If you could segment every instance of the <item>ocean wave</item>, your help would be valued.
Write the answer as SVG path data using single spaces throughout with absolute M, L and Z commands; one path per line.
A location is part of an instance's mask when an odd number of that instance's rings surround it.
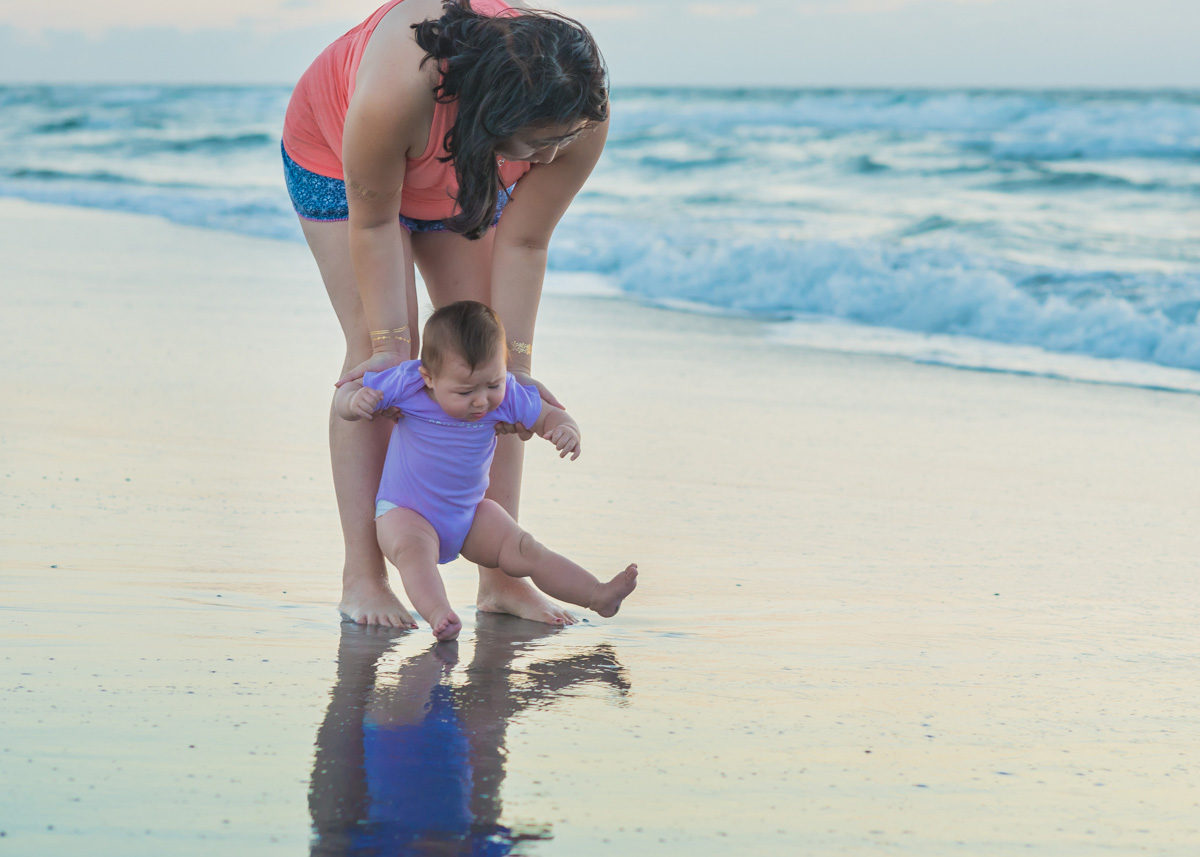
M 1111 385 L 1129 386 L 1167 392 L 1200 394 L 1200 372 L 1122 359 L 1099 359 L 1083 355 L 1054 352 L 1035 346 L 993 343 L 962 336 L 917 333 L 862 325 L 824 318 L 803 318 L 769 328 L 767 334 L 777 341 L 824 350 L 900 357 L 917 363 L 988 372 Z
M 79 147 L 83 152 L 106 152 L 130 156 L 143 156 L 163 153 L 177 155 L 219 156 L 236 151 L 259 151 L 265 146 L 277 147 L 279 136 L 277 132 L 263 132 L 259 131 L 227 134 L 208 134 L 192 137 L 156 137 L 144 136 L 113 140 L 98 144 L 83 145 Z
M 618 90 L 605 157 L 554 235 L 550 258 L 554 269 L 604 275 L 625 296 L 659 305 L 776 319 L 819 317 L 922 337 L 949 336 L 1200 370 L 1200 259 L 1187 227 L 1200 186 L 1200 94 L 835 90 Z M 277 135 L 288 93 L 285 87 L 0 87 L 4 145 L 0 150 L 0 195 L 160 216 L 179 223 L 274 238 L 303 240 L 280 180 Z
M 159 148 L 163 150 L 175 152 L 191 152 L 195 151 L 219 153 L 232 149 L 254 149 L 266 144 L 274 146 L 279 140 L 279 132 L 249 132 L 226 135 L 208 135 L 194 138 L 151 141 L 143 141 L 142 145 L 146 146 L 150 149 Z
M 94 182 L 108 184 L 138 184 L 137 180 L 123 175 L 103 170 L 97 170 L 81 172 L 74 172 L 43 168 L 18 168 L 2 172 L 3 177 L 19 180 L 49 182 L 73 181 Z
M 932 215 L 922 219 L 918 222 L 901 230 L 897 234 L 897 238 L 910 238 L 934 232 L 956 228 L 962 225 L 959 221 L 938 215 Z
M 70 183 L 78 185 L 98 184 L 105 185 L 122 185 L 168 191 L 175 190 L 212 190 L 207 186 L 181 181 L 149 181 L 126 174 L 102 170 L 73 171 L 42 168 L 18 168 L 0 172 L 0 179 L 9 179 L 24 183 Z
M 34 134 L 58 134 L 78 130 L 87 126 L 88 120 L 87 116 L 80 114 L 35 125 L 32 130 Z
M 185 226 L 194 226 L 265 238 L 303 242 L 303 237 L 285 193 L 263 195 L 254 194 L 241 198 L 226 191 L 216 192 L 206 189 L 195 189 L 190 193 L 181 193 L 179 189 L 159 185 L 72 183 L 10 182 L 0 177 L 0 196 L 9 196 L 36 202 L 124 212 L 158 217 Z
M 256 152 L 268 146 L 272 151 L 278 147 L 279 134 L 275 132 L 243 132 L 227 134 L 207 134 L 196 136 L 159 136 L 120 134 L 105 129 L 108 133 L 99 139 L 93 138 L 70 146 L 69 154 L 82 153 L 122 159 L 162 154 L 207 157 L 216 157 L 241 151 Z M 62 134 L 69 130 L 78 130 L 80 126 L 67 127 L 69 123 L 65 122 L 46 134 Z
M 851 159 L 848 163 L 848 171 L 860 174 L 871 174 L 889 171 L 891 168 L 887 165 L 880 162 L 868 155 L 861 155 Z
M 639 167 L 653 171 L 660 171 L 666 173 L 680 171 L 688 171 L 709 168 L 717 168 L 739 163 L 745 159 L 743 155 L 725 152 L 689 157 L 682 156 L 675 158 L 651 154 L 640 157 L 637 163 Z
M 814 315 L 915 332 L 967 336 L 1003 343 L 1034 345 L 1053 351 L 1135 360 L 1200 371 L 1200 278 L 1194 274 L 1104 273 L 1123 282 L 1095 290 L 1095 272 L 1054 271 L 976 256 L 951 247 L 907 247 L 885 242 L 786 241 L 771 237 L 754 240 L 713 239 L 704 235 L 658 232 L 652 235 L 614 221 L 603 225 L 594 220 L 565 229 L 556 237 L 550 263 L 558 269 L 609 274 L 624 293 L 652 303 L 691 303 L 730 313 L 777 319 Z M 1057 291 L 1049 294 L 1035 287 L 1039 277 L 1057 279 Z
M 820 130 L 842 136 L 872 130 L 894 135 L 943 135 L 949 143 L 999 159 L 1048 161 L 1131 156 L 1174 159 L 1200 158 L 1200 98 L 1188 93 L 1121 93 L 817 90 L 742 93 L 695 91 L 690 100 L 675 98 L 669 122 L 664 120 L 662 100 L 654 97 L 655 90 L 636 91 L 614 116 L 610 140 L 615 147 L 636 147 L 673 132 L 690 138 L 728 137 L 745 128 L 758 136 L 775 128 Z
M 987 184 L 988 189 L 1004 192 L 1025 192 L 1106 190 L 1129 191 L 1141 193 L 1159 193 L 1166 192 L 1200 194 L 1200 185 L 1187 183 L 1175 184 L 1163 181 L 1140 181 L 1110 174 L 1088 171 L 1059 172 L 1040 170 L 1037 175 L 1001 179 Z

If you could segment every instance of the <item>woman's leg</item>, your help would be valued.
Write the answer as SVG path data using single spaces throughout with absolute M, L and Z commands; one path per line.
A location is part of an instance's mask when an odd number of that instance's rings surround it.
M 388 584 L 387 571 L 377 540 L 374 520 L 376 495 L 391 427 L 391 420 L 345 421 L 330 411 L 329 432 L 333 477 L 345 546 L 342 596 L 339 608 L 345 618 L 358 623 L 413 628 L 415 624 Z M 346 353 L 342 373 L 366 359 L 372 350 L 350 258 L 347 223 L 301 220 L 301 225 L 346 338 Z M 415 279 L 410 267 L 407 285 L 410 319 L 416 319 Z
M 471 299 L 490 304 L 490 284 L 494 230 L 479 240 L 470 241 L 457 234 L 445 232 L 418 233 L 412 236 L 413 253 L 432 300 L 437 307 L 459 300 Z M 481 566 L 477 607 L 486 612 L 508 613 L 530 620 L 554 624 L 573 624 L 575 620 L 570 612 L 548 600 L 525 579 L 510 577 L 497 569 Z M 500 437 L 490 475 L 490 485 L 486 496 L 496 501 L 516 520 L 518 513 L 524 445 L 517 437 L 509 435 Z

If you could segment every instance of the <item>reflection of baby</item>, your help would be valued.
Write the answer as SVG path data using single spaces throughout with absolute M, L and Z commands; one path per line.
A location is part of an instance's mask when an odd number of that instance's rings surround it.
M 377 498 L 376 525 L 380 548 L 399 570 L 405 590 L 417 611 L 429 621 L 438 640 L 455 639 L 462 625 L 452 610 L 436 565 L 452 561 L 459 553 L 474 563 L 499 568 L 514 578 L 527 576 L 550 596 L 612 617 L 636 586 L 637 568 L 633 563 L 605 584 L 570 560 L 545 548 L 519 527 L 503 508 L 484 496 L 496 443 L 495 426 L 502 422 L 522 425 L 554 443 L 561 456 L 579 457 L 579 427 L 565 411 L 542 401 L 536 388 L 520 385 L 506 369 L 505 333 L 494 311 L 475 301 L 459 301 L 435 311 L 424 328 L 421 357 L 341 386 L 335 395 L 334 410 L 346 420 L 371 419 L 378 410 L 397 407 L 403 414 L 391 436 Z

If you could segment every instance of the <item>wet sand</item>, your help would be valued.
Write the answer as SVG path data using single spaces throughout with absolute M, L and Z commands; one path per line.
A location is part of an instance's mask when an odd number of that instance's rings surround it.
M 539 323 L 537 372 L 582 424 L 585 455 L 568 464 L 536 440 L 527 455 L 523 521 L 540 539 L 604 574 L 637 560 L 640 587 L 618 615 L 558 631 L 473 611 L 474 573 L 461 560 L 446 569 L 448 591 L 467 625 L 458 645 L 434 646 L 427 629 L 396 635 L 340 626 L 335 608 L 341 551 L 325 452 L 325 415 L 340 348 L 338 329 L 304 247 L 174 226 L 150 219 L 0 200 L 5 267 L 0 324 L 5 406 L 0 413 L 0 689 L 0 852 L 18 854 L 350 854 L 418 845 L 438 853 L 591 854 L 1195 854 L 1200 847 L 1200 686 L 1195 679 L 1200 397 L 955 370 L 774 345 L 761 324 L 682 315 L 599 298 L 547 297 Z

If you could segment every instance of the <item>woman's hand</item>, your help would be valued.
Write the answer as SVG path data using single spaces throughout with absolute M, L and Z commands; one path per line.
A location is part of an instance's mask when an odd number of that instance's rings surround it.
M 500 435 L 515 434 L 523 441 L 527 441 L 533 436 L 533 432 L 520 424 L 505 422 L 498 422 L 495 426 L 495 434 Z
M 348 382 L 361 379 L 366 372 L 377 372 L 397 365 L 408 359 L 405 355 L 398 352 L 387 351 L 373 354 L 370 358 L 349 370 L 335 383 L 335 387 L 339 387 Z
M 521 370 L 509 370 L 515 379 L 522 385 L 535 387 L 544 401 L 558 408 L 564 407 L 555 396 L 541 383 L 532 378 L 529 373 Z M 517 434 L 522 441 L 529 440 L 533 435 L 533 431 L 519 424 L 502 422 L 496 424 L 494 432 L 498 435 Z
M 532 386 L 537 389 L 542 399 L 548 403 L 558 408 L 565 410 L 565 406 L 540 382 L 532 378 L 527 371 L 511 369 L 509 371 L 519 383 L 525 386 Z

